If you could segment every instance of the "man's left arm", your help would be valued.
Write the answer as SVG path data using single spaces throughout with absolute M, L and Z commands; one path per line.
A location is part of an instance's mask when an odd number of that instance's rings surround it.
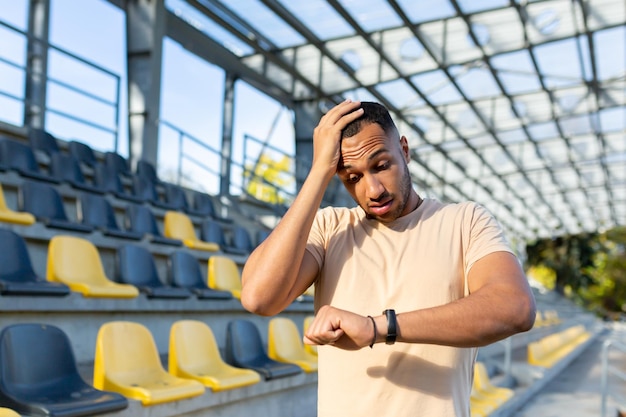
M 450 303 L 435 307 L 411 311 L 397 311 L 397 342 L 434 344 L 459 347 L 478 347 L 487 345 L 532 328 L 535 318 L 535 301 L 525 275 L 517 259 L 511 252 L 497 251 L 489 254 L 475 262 L 468 275 L 469 295 Z M 303 340 L 310 344 L 331 344 L 344 349 L 357 349 L 370 345 L 375 336 L 376 343 L 385 342 L 387 333 L 387 319 L 384 314 L 373 317 L 376 327 L 370 318 L 329 306 L 322 306 Z

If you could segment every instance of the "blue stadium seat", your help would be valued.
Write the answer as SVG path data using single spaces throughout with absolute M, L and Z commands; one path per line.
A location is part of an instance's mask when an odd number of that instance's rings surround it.
M 57 183 L 59 181 L 45 173 L 41 172 L 33 150 L 26 144 L 7 138 L 0 139 L 0 154 L 2 164 L 8 169 L 18 172 L 22 176 L 42 181 Z
M 269 357 L 263 345 L 259 330 L 253 322 L 243 319 L 229 321 L 227 328 L 227 334 L 225 352 L 225 359 L 227 363 L 237 367 L 251 369 L 257 372 L 263 376 L 265 380 L 270 380 L 295 375 L 304 371 L 298 365 L 279 362 L 274 360 Z
M 163 209 L 170 210 L 176 210 L 175 206 L 161 200 L 155 184 L 149 179 L 143 176 L 135 175 L 132 180 L 133 194 L 144 202 Z
M 26 244 L 21 236 L 11 230 L 0 228 L 0 266 L 0 294 L 5 295 L 42 296 L 65 296 L 71 293 L 69 287 L 61 283 L 56 283 L 48 281 L 38 276 L 34 271 Z
M 182 246 L 183 242 L 177 239 L 168 238 L 163 235 L 158 227 L 156 220 L 153 213 L 148 207 L 136 204 L 129 204 L 126 206 L 125 223 L 126 229 L 130 231 L 140 233 L 147 237 L 151 243 L 163 244 L 177 246 Z
M 115 152 L 109 152 L 104 153 L 104 160 L 106 165 L 112 167 L 117 174 L 127 178 L 130 178 L 132 175 L 127 159 Z
M 82 223 L 91 226 L 100 230 L 104 235 L 113 237 L 136 240 L 142 240 L 143 233 L 122 230 L 118 225 L 113 208 L 109 201 L 104 196 L 88 193 L 81 193 L 78 199 L 78 210 Z
M 158 298 L 183 299 L 191 297 L 191 291 L 185 288 L 170 286 L 163 283 L 159 278 L 153 255 L 144 247 L 134 244 L 127 244 L 120 247 L 117 252 L 117 263 L 119 275 L 119 281 L 123 283 L 132 285 L 136 287 L 149 298 Z
M 120 410 L 128 407 L 128 400 L 119 394 L 95 389 L 84 381 L 78 371 L 73 351 L 68 336 L 61 330 L 53 325 L 34 324 L 15 324 L 5 327 L 0 333 L 0 404 L 13 409 L 22 415 L 35 416 L 91 416 Z
M 228 242 L 221 224 L 216 221 L 206 217 L 201 223 L 200 232 L 202 241 L 213 242 L 218 244 L 223 252 L 238 255 L 246 255 L 249 253 L 247 250 L 239 249 Z
M 248 254 L 254 249 L 249 232 L 246 228 L 240 225 L 236 225 L 233 227 L 232 246 L 235 248 Z
M 187 288 L 195 294 L 198 299 L 232 299 L 234 295 L 229 291 L 224 291 L 218 290 L 208 287 L 206 280 L 203 278 L 198 259 L 186 250 L 176 250 L 170 255 L 169 264 L 169 269 L 171 277 L 172 285 L 183 288 Z
M 95 168 L 94 175 L 94 184 L 106 193 L 110 194 L 117 198 L 136 203 L 141 203 L 143 200 L 135 196 L 130 193 L 126 192 L 119 173 L 116 168 L 108 164 L 98 163 Z
M 135 171 L 135 175 L 149 180 L 152 184 L 159 185 L 163 182 L 158 178 L 155 166 L 150 162 L 146 160 L 141 159 L 137 161 Z
M 59 181 L 67 183 L 76 189 L 95 193 L 103 194 L 106 190 L 96 185 L 92 185 L 87 182 L 84 176 L 79 161 L 72 155 L 58 152 L 51 155 L 50 160 L 50 174 Z
M 48 227 L 86 233 L 92 232 L 94 228 L 91 226 L 70 221 L 67 215 L 60 195 L 54 187 L 46 183 L 30 181 L 24 181 L 19 191 L 19 199 L 21 203 L 21 209 L 34 215 L 38 220 L 42 222 Z
M 59 146 L 56 138 L 51 134 L 43 129 L 35 128 L 30 128 L 28 133 L 28 137 L 31 148 L 34 150 L 40 151 L 50 157 L 54 154 L 62 151 Z
M 193 200 L 193 210 L 202 216 L 207 216 L 224 223 L 232 223 L 233 219 L 223 217 L 218 215 L 214 207 L 213 201 L 211 196 L 205 193 L 201 192 L 195 192 Z
M 173 206 L 175 210 L 184 212 L 191 215 L 202 216 L 206 215 L 202 211 L 196 210 L 189 205 L 185 191 L 181 186 L 175 184 L 169 183 L 162 183 L 165 191 L 165 199 L 167 203 Z
M 73 140 L 68 143 L 68 150 L 70 154 L 74 156 L 79 163 L 84 165 L 90 169 L 95 169 L 95 167 L 98 162 L 94 152 L 92 148 L 88 145 L 79 141 Z

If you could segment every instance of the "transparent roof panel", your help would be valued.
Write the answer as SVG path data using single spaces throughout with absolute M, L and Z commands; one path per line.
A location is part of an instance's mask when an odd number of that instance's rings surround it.
M 294 99 L 287 106 L 298 106 L 301 101 L 317 100 L 329 106 L 341 97 L 384 102 L 390 109 L 402 133 L 408 138 L 413 159 L 409 167 L 416 186 L 423 195 L 450 200 L 476 199 L 501 217 L 508 233 L 521 240 L 587 231 L 626 224 L 626 77 L 626 3 L 622 0 L 590 0 L 583 2 L 564 0 L 459 0 L 416 1 L 348 0 L 295 2 L 284 0 L 205 0 L 188 3 L 206 11 L 195 16 L 187 10 L 186 20 L 241 57 L 241 62 L 265 78 L 269 92 L 276 88 L 289 92 Z M 167 0 L 168 8 L 179 13 L 189 4 L 181 0 Z M 225 13 L 226 26 L 221 28 L 206 15 Z

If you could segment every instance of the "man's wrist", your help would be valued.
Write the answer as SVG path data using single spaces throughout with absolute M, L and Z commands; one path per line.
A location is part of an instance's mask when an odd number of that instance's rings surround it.
M 383 311 L 383 314 L 386 318 L 387 323 L 385 341 L 386 344 L 391 345 L 396 342 L 398 332 L 398 328 L 396 314 L 394 309 L 387 309 Z

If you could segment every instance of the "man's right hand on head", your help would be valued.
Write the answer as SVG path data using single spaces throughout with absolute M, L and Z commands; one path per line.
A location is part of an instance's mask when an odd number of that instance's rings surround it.
M 317 172 L 330 178 L 336 173 L 338 164 L 340 159 L 340 144 L 343 129 L 350 123 L 362 116 L 363 111 L 360 107 L 360 102 L 347 99 L 332 108 L 321 118 L 319 123 L 314 130 L 313 140 L 314 150 L 312 167 L 311 171 Z

